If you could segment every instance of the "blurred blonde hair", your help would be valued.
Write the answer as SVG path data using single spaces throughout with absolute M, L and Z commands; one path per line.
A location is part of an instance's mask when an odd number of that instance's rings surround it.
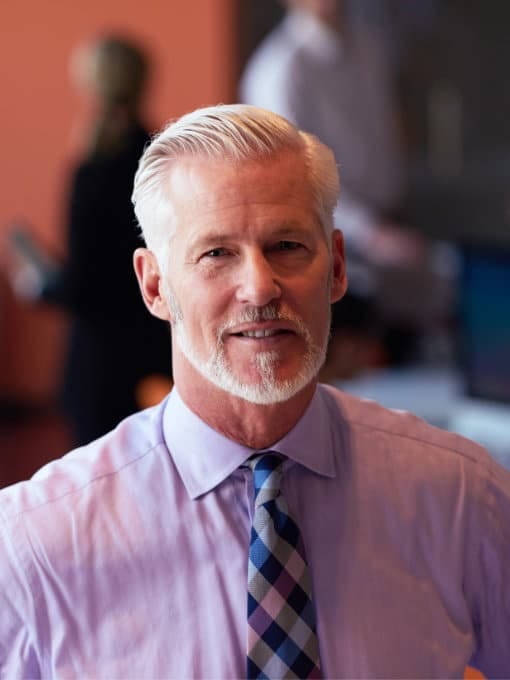
M 95 45 L 92 58 L 92 80 L 99 98 L 107 108 L 118 106 L 124 107 L 133 113 L 137 112 L 145 86 L 148 72 L 148 61 L 142 50 L 132 42 L 123 38 L 112 36 L 108 36 L 99 40 Z
M 72 73 L 79 86 L 94 97 L 96 111 L 92 129 L 89 130 L 88 153 L 93 156 L 114 154 L 125 145 L 127 133 L 139 116 L 142 98 L 147 80 L 149 68 L 148 60 L 142 49 L 129 39 L 120 36 L 108 35 L 79 47 L 73 55 L 71 66 Z

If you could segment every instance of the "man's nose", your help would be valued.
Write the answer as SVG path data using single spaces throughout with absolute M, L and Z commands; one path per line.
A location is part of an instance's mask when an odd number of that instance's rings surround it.
M 244 257 L 242 265 L 239 272 L 239 280 L 237 290 L 237 299 L 242 303 L 260 307 L 268 304 L 281 296 L 281 289 L 272 266 L 263 253 L 255 253 Z

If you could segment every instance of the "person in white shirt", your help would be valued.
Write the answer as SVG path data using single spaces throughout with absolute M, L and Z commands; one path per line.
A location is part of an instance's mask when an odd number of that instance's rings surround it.
M 299 127 L 316 135 L 332 149 L 339 164 L 342 177 L 342 204 L 353 204 L 378 215 L 391 213 L 398 208 L 404 189 L 403 155 L 397 118 L 393 73 L 381 33 L 375 27 L 350 24 L 341 0 L 287 0 L 288 11 L 282 22 L 268 35 L 249 60 L 240 82 L 240 101 L 269 109 L 287 118 Z

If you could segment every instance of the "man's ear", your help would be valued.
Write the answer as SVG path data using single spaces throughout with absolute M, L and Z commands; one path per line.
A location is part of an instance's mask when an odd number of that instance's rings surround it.
M 335 229 L 332 234 L 332 241 L 331 245 L 332 251 L 332 264 L 333 268 L 331 290 L 331 303 L 338 301 L 344 296 L 347 289 L 347 278 L 345 258 L 345 251 L 343 235 L 340 230 Z
M 145 248 L 139 248 L 134 251 L 133 262 L 135 271 L 143 299 L 149 311 L 155 316 L 159 318 L 170 322 L 171 318 L 170 311 L 166 302 L 161 293 L 161 279 L 162 277 L 157 260 L 153 252 Z

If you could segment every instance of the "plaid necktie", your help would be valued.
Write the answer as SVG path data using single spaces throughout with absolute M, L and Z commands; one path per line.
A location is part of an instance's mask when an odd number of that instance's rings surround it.
M 279 456 L 271 452 L 257 455 L 246 462 L 254 474 L 255 501 L 248 567 L 248 621 L 247 678 L 321 678 L 320 663 L 316 631 L 315 615 L 311 598 L 311 586 L 302 540 L 298 527 L 289 514 L 287 504 L 280 492 L 283 459 Z

